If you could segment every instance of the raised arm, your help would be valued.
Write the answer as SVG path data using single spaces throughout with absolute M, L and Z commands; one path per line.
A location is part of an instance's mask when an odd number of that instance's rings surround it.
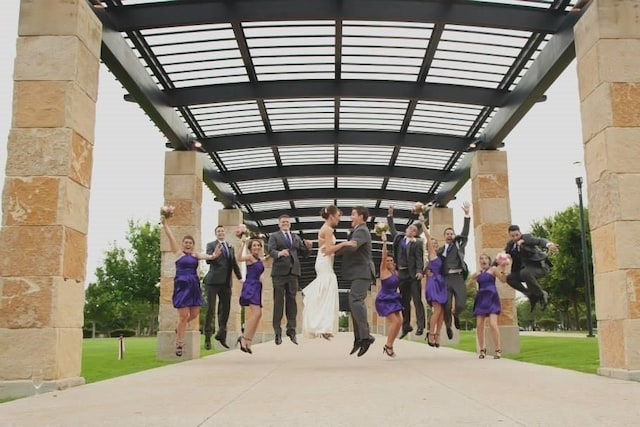
M 172 253 L 178 254 L 182 251 L 176 240 L 169 226 L 166 221 L 166 217 L 161 217 L 161 222 L 166 235 L 169 240 L 170 245 Z
M 382 244 L 382 252 L 380 266 L 380 276 L 382 279 L 383 273 L 383 272 L 388 273 L 388 270 L 386 266 L 386 258 L 388 257 L 387 246 L 386 234 L 382 234 L 381 236 Z
M 236 250 L 236 259 L 249 265 L 253 264 L 256 260 L 255 259 L 251 254 L 243 255 L 245 247 L 246 247 L 247 237 L 243 236 L 241 240 L 241 244 L 239 248 Z
M 461 237 L 466 241 L 468 238 L 470 227 L 470 206 L 471 206 L 469 202 L 464 202 L 462 206 L 462 208 L 465 214 L 464 219 L 463 229 L 459 235 Z
M 387 221 L 388 223 L 391 236 L 395 239 L 396 235 L 398 235 L 398 232 L 395 226 L 393 218 L 394 210 L 393 204 L 388 207 L 388 212 Z

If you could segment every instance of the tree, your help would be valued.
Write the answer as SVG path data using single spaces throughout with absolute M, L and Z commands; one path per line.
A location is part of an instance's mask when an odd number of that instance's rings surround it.
M 98 324 L 103 328 L 108 330 L 127 327 L 140 329 L 141 321 L 148 321 L 149 333 L 153 333 L 157 317 L 159 294 L 159 290 L 156 286 L 160 278 L 160 264 L 161 264 L 159 227 L 146 222 L 141 224 L 129 220 L 129 228 L 126 238 L 130 245 L 129 249 L 119 248 L 115 243 L 107 250 L 102 265 L 96 269 L 96 282 L 90 284 L 86 291 L 85 319 Z
M 542 286 L 550 292 L 553 304 L 557 310 L 563 314 L 563 320 L 568 323 L 570 310 L 573 309 L 573 324 L 575 328 L 579 327 L 580 312 L 585 305 L 585 294 L 584 271 L 585 267 L 582 256 L 580 223 L 579 216 L 579 208 L 576 204 L 550 217 L 545 218 L 541 221 L 533 223 L 531 228 L 533 234 L 550 240 L 559 245 L 561 251 L 549 257 L 553 265 L 550 274 L 541 280 Z M 593 272 L 590 235 L 587 231 L 587 257 L 588 261 L 587 270 L 592 279 Z M 585 226 L 588 231 L 588 219 L 585 211 Z

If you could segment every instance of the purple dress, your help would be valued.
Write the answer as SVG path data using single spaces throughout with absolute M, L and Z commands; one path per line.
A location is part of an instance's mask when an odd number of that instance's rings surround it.
M 392 273 L 391 276 L 381 281 L 381 288 L 376 297 L 375 304 L 376 310 L 379 316 L 385 317 L 393 313 L 398 312 L 403 310 L 400 292 L 398 292 L 398 287 L 400 279 L 397 273 Z
M 483 270 L 477 277 L 478 286 L 478 290 L 475 298 L 473 311 L 475 316 L 485 316 L 491 314 L 499 314 L 501 311 L 501 305 L 497 289 L 495 284 L 496 278 L 491 274 Z
M 427 282 L 425 288 L 425 295 L 427 303 L 432 306 L 433 302 L 439 303 L 441 305 L 445 305 L 448 298 L 448 294 L 445 280 L 441 273 L 442 269 L 442 259 L 438 257 L 432 260 L 429 260 L 428 267 L 433 273 L 430 277 L 427 278 Z
M 176 268 L 172 301 L 175 308 L 201 306 L 203 302 L 202 294 L 200 286 L 200 280 L 197 274 L 197 269 L 199 262 L 195 256 L 186 253 L 175 262 Z
M 246 278 L 243 284 L 239 301 L 241 306 L 257 305 L 262 307 L 262 302 L 261 298 L 262 292 L 262 284 L 260 280 L 260 277 L 264 270 L 264 265 L 260 259 L 255 259 L 257 261 L 247 266 Z

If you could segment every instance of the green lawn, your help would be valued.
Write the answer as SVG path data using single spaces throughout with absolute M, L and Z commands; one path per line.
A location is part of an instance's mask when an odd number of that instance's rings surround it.
M 595 374 L 599 366 L 598 342 L 596 338 L 584 338 L 562 337 L 560 333 L 558 337 L 520 336 L 521 350 L 520 354 L 508 354 L 503 357 L 526 362 L 557 367 Z M 458 349 L 472 352 L 476 351 L 475 331 L 461 331 L 460 344 L 451 347 Z
M 175 363 L 174 361 L 164 361 L 156 359 L 156 337 L 138 338 L 125 338 L 125 352 L 123 360 L 118 360 L 118 338 L 110 338 L 85 339 L 83 342 L 82 375 L 88 383 L 99 381 L 140 371 Z M 207 356 L 217 352 L 214 350 L 207 351 L 201 346 L 201 356 Z M 202 336 L 202 345 L 204 340 Z

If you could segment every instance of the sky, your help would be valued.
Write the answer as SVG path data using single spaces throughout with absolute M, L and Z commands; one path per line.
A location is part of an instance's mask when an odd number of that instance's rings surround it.
M 157 221 L 159 209 L 163 202 L 165 138 L 137 105 L 123 100 L 126 92 L 105 67 L 101 64 L 89 214 L 87 277 L 86 284 L 91 282 L 106 250 L 114 243 L 125 247 L 128 220 Z M 574 61 L 547 92 L 547 102 L 537 103 L 504 141 L 508 157 L 511 213 L 513 222 L 526 232 L 533 221 L 549 216 L 577 202 L 576 174 L 585 172 L 576 169 L 574 162 L 583 162 L 583 153 L 576 69 Z M 13 74 L 19 5 L 19 0 L 4 0 L 0 22 L 0 177 L 4 186 L 7 138 L 11 124 Z M 202 211 L 202 242 L 212 240 L 218 210 L 223 207 L 214 200 L 208 188 L 204 185 Z M 454 208 L 454 228 L 460 230 L 463 222 L 462 201 L 471 201 L 470 182 L 466 184 L 449 206 Z M 466 259 L 471 267 L 476 256 L 471 235 Z

